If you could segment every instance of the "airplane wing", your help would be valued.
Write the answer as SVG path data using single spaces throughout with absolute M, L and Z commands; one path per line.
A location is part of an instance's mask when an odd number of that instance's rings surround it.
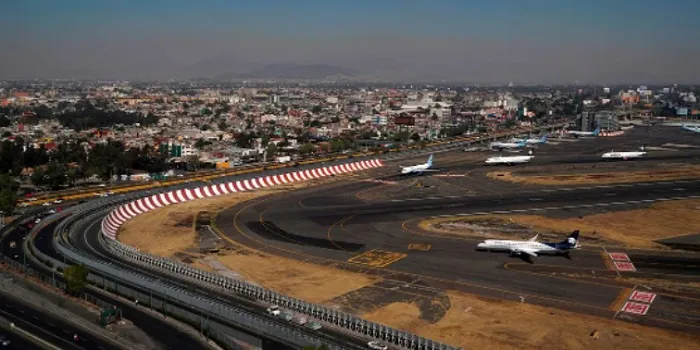
M 426 170 L 422 170 L 422 172 L 437 172 L 441 170 L 438 169 L 424 169 Z
M 515 254 L 526 254 L 531 257 L 537 257 L 537 254 L 533 250 L 522 248 L 516 248 L 511 250 L 511 252 Z

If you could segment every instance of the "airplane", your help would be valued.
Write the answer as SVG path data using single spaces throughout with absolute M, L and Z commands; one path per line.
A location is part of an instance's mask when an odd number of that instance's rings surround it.
M 515 139 L 511 140 L 513 141 L 524 142 L 528 145 L 541 144 L 547 143 L 547 141 L 548 135 L 546 134 L 539 138 L 531 138 Z
M 500 164 L 511 165 L 518 164 L 527 163 L 534 158 L 534 155 L 529 155 L 525 156 L 506 156 L 490 157 L 485 160 L 485 165 L 495 165 Z
M 600 133 L 600 128 L 598 127 L 593 131 L 587 132 L 583 131 L 567 130 L 566 133 L 575 137 L 586 136 L 595 136 L 597 137 Z
M 605 153 L 602 156 L 603 159 L 622 159 L 624 160 L 644 157 L 647 153 L 644 146 L 640 147 L 640 151 L 636 151 L 618 152 L 613 151 Z
M 682 129 L 687 131 L 691 131 L 696 133 L 700 133 L 700 126 L 687 126 L 684 124 L 683 126 L 682 124 Z
M 545 243 L 537 241 L 539 234 L 526 241 L 508 240 L 495 240 L 489 239 L 477 245 L 477 250 L 498 251 L 507 251 L 510 255 L 514 255 L 529 258 L 533 258 L 539 255 L 563 255 L 569 257 L 569 252 L 573 249 L 578 249 L 579 230 L 574 230 L 565 241 L 557 243 Z
M 491 149 L 501 150 L 506 149 L 513 149 L 522 148 L 526 146 L 526 142 L 524 141 L 512 142 L 501 142 L 495 141 L 490 144 L 489 147 Z
M 433 156 L 432 153 L 426 163 L 412 166 L 401 166 L 401 175 L 415 174 L 420 175 L 424 172 L 428 172 L 437 171 L 436 169 L 431 169 L 433 164 Z

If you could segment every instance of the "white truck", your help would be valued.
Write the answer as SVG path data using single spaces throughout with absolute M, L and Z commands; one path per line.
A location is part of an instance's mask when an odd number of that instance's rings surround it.
M 269 307 L 266 310 L 267 313 L 274 316 L 279 316 L 281 312 L 278 305 L 273 305 Z
M 291 161 L 291 156 L 279 156 L 275 158 L 275 162 L 281 164 L 286 163 L 290 161 Z

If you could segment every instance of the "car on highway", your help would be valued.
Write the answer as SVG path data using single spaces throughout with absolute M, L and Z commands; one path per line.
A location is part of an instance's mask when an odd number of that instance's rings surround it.
M 51 202 L 45 202 L 41 205 L 44 206 L 50 206 L 51 204 Z
M 11 342 L 6 335 L 2 334 L 0 334 L 0 345 L 4 346 L 8 346 L 12 343 Z
M 55 214 L 56 212 L 56 210 L 55 209 L 51 209 L 47 211 L 49 214 Z
M 277 305 L 273 305 L 269 307 L 268 307 L 266 311 L 269 314 L 275 316 L 279 316 L 281 312 L 281 311 Z
M 62 198 L 57 198 L 59 199 L 55 199 L 53 202 L 54 204 L 58 204 L 62 203 L 64 199 Z
M 370 349 L 379 350 L 387 350 L 388 348 L 388 346 L 378 341 L 371 341 L 367 343 L 367 345 Z
M 41 218 L 37 218 L 34 222 L 36 224 L 40 223 L 42 219 Z

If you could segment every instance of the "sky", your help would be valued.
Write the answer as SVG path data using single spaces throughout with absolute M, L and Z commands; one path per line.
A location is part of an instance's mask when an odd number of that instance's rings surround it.
M 247 1 L 225 0 L 154 0 L 144 1 L 122 0 L 35 0 L 4 2 L 0 14 L 0 79 L 37 78 L 154 79 L 206 77 L 251 71 L 267 64 L 285 63 L 334 65 L 355 70 L 359 75 L 390 80 L 445 80 L 478 83 L 700 83 L 700 0 L 483 0 L 376 0 L 372 1 L 266 0 Z

